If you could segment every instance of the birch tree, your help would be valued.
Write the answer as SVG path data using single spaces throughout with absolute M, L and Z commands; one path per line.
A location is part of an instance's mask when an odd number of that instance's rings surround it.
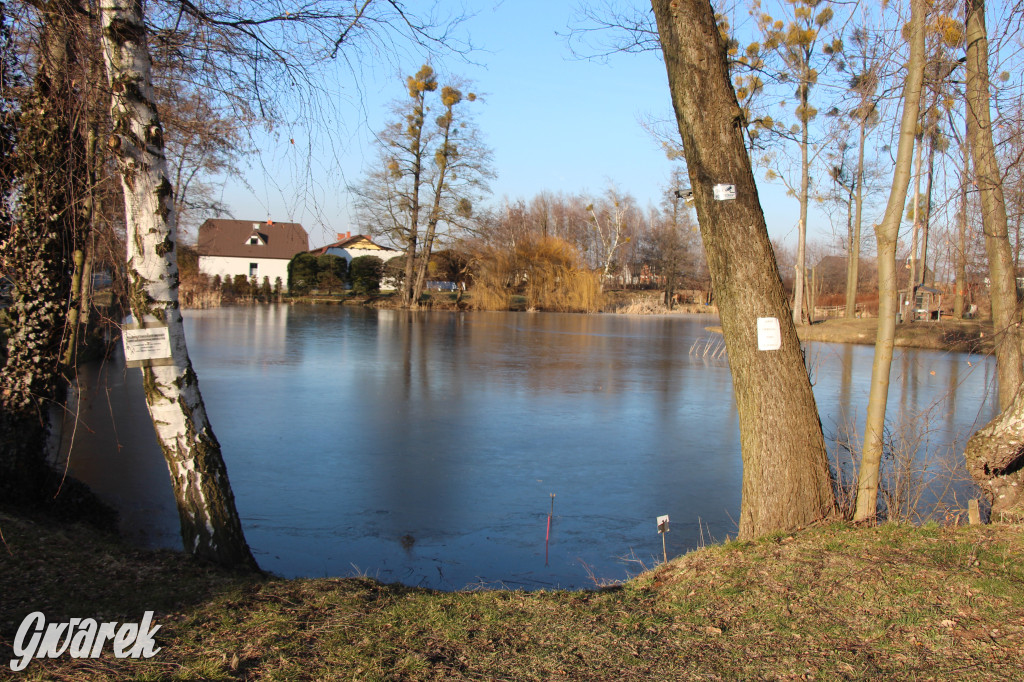
M 597 207 L 592 203 L 587 205 L 586 210 L 589 215 L 589 225 L 593 231 L 598 259 L 598 265 L 601 269 L 601 288 L 603 292 L 611 273 L 617 250 L 630 240 L 628 233 L 630 215 L 636 211 L 631 197 L 621 197 L 616 189 L 610 188 L 602 205 Z
M 143 367 L 146 403 L 169 471 L 177 504 L 185 549 L 198 557 L 226 566 L 254 569 L 258 568 L 244 537 L 219 444 L 208 421 L 197 378 L 189 359 L 178 301 L 178 278 L 173 190 L 167 176 L 162 129 L 153 100 L 151 69 L 140 0 L 101 0 L 102 50 L 112 93 L 111 114 L 114 129 L 108 143 L 117 162 L 124 196 L 130 310 L 135 320 L 144 327 L 167 328 L 172 354 L 170 365 Z
M 739 536 L 747 538 L 811 523 L 834 513 L 834 499 L 822 430 L 795 327 L 770 244 L 745 143 L 743 118 L 730 78 L 725 47 L 709 0 L 652 0 L 653 7 L 701 233 L 727 346 L 740 425 L 743 473 Z M 778 349 L 759 351 L 758 318 L 774 318 L 779 324 Z M 737 198 L 719 201 L 713 196 L 716 184 L 733 184 Z
M 858 483 L 855 517 L 857 521 L 874 519 L 876 515 L 881 460 L 884 446 L 884 427 L 895 335 L 897 307 L 896 252 L 899 226 L 902 219 L 910 179 L 923 83 L 925 60 L 925 28 L 926 0 L 911 0 L 910 50 L 903 92 L 903 108 L 892 186 L 882 222 L 875 228 L 877 252 L 879 291 L 878 324 Z

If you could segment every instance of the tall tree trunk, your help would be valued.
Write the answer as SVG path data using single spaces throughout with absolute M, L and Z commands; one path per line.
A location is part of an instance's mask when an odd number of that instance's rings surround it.
M 129 302 L 134 319 L 146 327 L 167 327 L 172 355 L 170 365 L 143 367 L 146 402 L 168 467 L 177 504 L 185 550 L 200 558 L 231 567 L 254 569 L 258 568 L 245 540 L 218 442 L 210 426 L 187 350 L 178 299 L 178 278 L 173 190 L 167 178 L 162 129 L 153 100 L 150 62 L 140 0 L 103 0 L 101 10 L 103 53 L 112 92 L 111 114 L 115 131 L 109 140 L 121 176 L 125 205 L 127 260 L 130 281 Z
M 920 201 L 921 193 L 920 189 L 922 170 L 923 144 L 923 131 L 916 138 L 913 205 L 912 210 L 913 221 L 911 245 L 909 258 L 908 293 L 910 318 L 903 321 L 916 322 L 916 299 L 915 294 L 918 282 L 918 247 L 920 231 Z
M 739 525 L 739 537 L 749 538 L 777 530 L 801 526 L 833 514 L 835 506 L 822 430 L 803 357 L 768 235 L 743 137 L 743 119 L 729 76 L 726 54 L 709 0 L 652 0 L 707 259 L 727 346 L 740 424 L 743 465 L 742 501 Z M 758 318 L 774 318 L 780 327 L 779 349 L 759 351 Z M 714 200 L 713 187 L 719 184 L 735 185 L 736 200 Z
M 965 302 L 965 296 L 967 292 L 966 261 L 968 211 L 969 153 L 969 138 L 965 137 L 962 148 L 963 156 L 963 163 L 960 181 L 960 208 L 958 212 L 957 243 L 955 258 L 955 281 L 954 316 L 958 321 L 963 318 Z
M 428 219 L 428 223 L 423 246 L 418 261 L 415 284 L 413 291 L 413 300 L 418 301 L 422 295 L 424 288 L 437 227 L 441 219 L 442 201 L 446 185 L 450 148 L 450 136 L 453 117 L 453 107 L 456 102 L 446 103 L 446 112 L 443 117 L 447 122 L 444 126 L 444 134 L 442 143 L 436 156 L 438 166 L 436 183 L 433 187 L 433 202 Z
M 967 50 L 966 73 L 966 108 L 975 172 L 982 208 L 984 241 L 989 263 L 990 292 L 997 366 L 1000 410 L 1007 410 L 1024 380 L 1019 332 L 1019 317 L 1017 305 L 1016 284 L 1001 177 L 996 157 L 991 126 L 988 51 L 984 0 L 966 0 L 966 38 Z
M 965 451 L 967 466 L 973 477 L 990 499 L 993 517 L 1010 521 L 1024 520 L 1024 398 L 1015 275 L 1008 236 L 1006 212 L 1001 179 L 994 148 L 989 107 L 988 54 L 984 0 L 966 0 L 966 23 L 967 59 L 966 63 L 968 130 L 981 202 L 986 251 L 988 256 L 991 297 L 1001 414 L 970 438 Z
M 899 226 L 902 220 L 911 173 L 916 131 L 919 113 L 925 61 L 925 0 L 912 0 L 910 55 L 903 95 L 904 101 L 897 154 L 892 185 L 883 221 L 876 228 L 879 289 L 879 316 L 862 454 L 859 472 L 855 520 L 862 521 L 876 518 L 881 459 L 884 445 L 884 427 L 895 334 L 897 307 L 896 249 Z
M 933 183 L 935 166 L 934 162 L 935 154 L 935 143 L 934 136 L 930 136 L 927 169 L 927 178 L 925 188 L 924 214 L 921 223 L 921 265 L 918 283 L 923 286 L 928 284 L 928 268 L 927 261 L 930 230 L 930 224 L 932 209 Z M 932 282 L 934 283 L 936 273 L 932 272 Z
M 856 317 L 856 303 L 859 275 L 859 264 L 861 233 L 863 218 L 863 191 L 865 152 L 868 114 L 862 111 L 859 129 L 858 161 L 855 179 L 856 185 L 855 207 L 852 232 L 848 251 L 845 314 L 847 320 Z

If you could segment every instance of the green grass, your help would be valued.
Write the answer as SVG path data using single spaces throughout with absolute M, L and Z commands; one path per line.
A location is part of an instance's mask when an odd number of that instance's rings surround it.
M 284 580 L 233 574 L 201 566 L 176 553 L 134 550 L 89 529 L 0 514 L 0 573 L 4 578 L 0 615 L 0 662 L 6 663 L 16 627 L 28 612 L 42 609 L 50 620 L 89 616 L 111 620 L 138 620 L 144 610 L 155 610 L 161 652 L 153 660 L 117 660 L 108 652 L 99 659 L 34 661 L 19 679 L 430 680 L 528 680 L 769 679 L 811 677 L 818 679 L 1011 679 L 1020 677 L 1019 653 L 1024 647 L 1024 538 L 1021 527 L 915 528 L 890 524 L 872 529 L 837 524 L 697 550 L 614 588 L 575 592 L 481 591 L 446 593 L 379 583 L 366 578 Z

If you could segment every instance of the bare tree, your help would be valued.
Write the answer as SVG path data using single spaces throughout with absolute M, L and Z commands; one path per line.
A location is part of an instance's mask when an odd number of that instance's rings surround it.
M 1024 421 L 1024 391 L 1019 328 L 1020 323 L 1014 266 L 1008 235 L 1006 210 L 1001 177 L 993 144 L 988 75 L 988 37 L 986 28 L 984 0 L 967 0 L 965 7 L 966 14 L 968 135 L 973 155 L 975 175 L 981 197 L 986 251 L 988 255 L 990 286 L 1001 414 L 969 440 L 965 454 L 968 466 L 974 478 L 990 497 L 993 515 L 1008 520 L 1024 519 L 1024 432 L 1020 426 Z
M 749 538 L 776 530 L 804 525 L 832 514 L 835 506 L 821 426 L 797 335 L 774 260 L 745 143 L 741 111 L 731 84 L 725 47 L 708 0 L 652 0 L 702 236 L 729 355 L 740 425 L 743 462 L 743 490 L 739 534 Z M 779 336 L 770 343 L 765 331 L 762 346 L 777 350 L 759 350 L 758 319 L 778 323 Z M 734 200 L 728 190 L 735 189 Z
M 474 202 L 487 188 L 486 181 L 491 177 L 490 154 L 463 108 L 477 97 L 452 85 L 440 87 L 433 67 L 426 65 L 406 80 L 408 98 L 395 103 L 395 119 L 378 136 L 378 157 L 361 184 L 350 188 L 356 195 L 361 218 L 375 233 L 383 235 L 405 249 L 405 271 L 400 290 L 403 304 L 415 308 L 422 293 L 430 256 L 441 229 L 457 226 L 471 215 Z M 439 95 L 443 113 L 434 120 L 428 118 L 431 92 Z
M 607 191 L 604 199 L 596 207 L 594 203 L 587 204 L 586 210 L 589 215 L 588 225 L 593 231 L 595 250 L 601 272 L 601 286 L 603 292 L 612 273 L 617 251 L 629 241 L 630 223 L 636 219 L 636 210 L 632 197 L 622 195 L 613 187 Z
M 154 104 L 150 62 L 140 0 L 104 0 L 101 9 L 104 56 L 112 93 L 111 115 L 115 128 L 111 143 L 121 177 L 125 203 L 131 311 L 136 321 L 147 328 L 167 329 L 171 352 L 170 364 L 143 367 L 146 402 L 171 476 L 185 548 L 196 556 L 226 566 L 254 569 L 258 568 L 245 540 L 218 441 L 211 428 L 188 354 L 177 294 L 178 279 L 173 189 L 167 176 L 162 129 Z
M 879 300 L 878 325 L 864 438 L 859 473 L 855 520 L 868 520 L 876 517 L 880 467 L 884 443 L 884 427 L 894 343 L 897 307 L 896 254 L 899 226 L 902 218 L 911 172 L 911 165 L 919 114 L 925 62 L 925 0 L 911 0 L 910 51 L 903 93 L 903 108 L 896 162 L 890 195 L 882 222 L 875 228 L 878 260 Z

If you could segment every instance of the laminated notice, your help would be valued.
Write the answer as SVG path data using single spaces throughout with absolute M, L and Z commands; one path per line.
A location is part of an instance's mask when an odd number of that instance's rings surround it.
M 142 328 L 136 328 L 138 325 L 125 325 L 121 332 L 127 367 L 138 367 L 164 365 L 169 365 L 173 363 L 169 335 L 169 330 L 166 326 Z

